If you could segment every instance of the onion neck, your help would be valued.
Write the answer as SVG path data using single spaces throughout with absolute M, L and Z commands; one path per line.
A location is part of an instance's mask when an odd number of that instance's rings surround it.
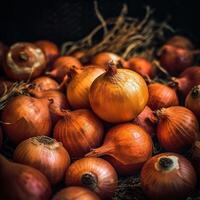
M 192 88 L 191 93 L 191 97 L 195 99 L 195 98 L 199 98 L 200 96 L 200 87 L 198 86 L 196 86 Z
M 113 62 L 109 62 L 111 63 L 108 63 L 108 66 L 106 74 L 110 76 L 112 76 L 116 74 L 117 72 L 117 67 Z
M 85 186 L 93 190 L 95 190 L 97 188 L 98 184 L 97 176 L 94 174 L 89 172 L 84 174 L 83 174 L 81 178 L 81 183 Z
M 25 52 L 23 51 L 19 53 L 19 59 L 22 61 L 27 62 L 29 59 L 29 55 Z

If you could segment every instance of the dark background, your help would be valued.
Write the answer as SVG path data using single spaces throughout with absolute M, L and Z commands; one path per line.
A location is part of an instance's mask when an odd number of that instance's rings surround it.
M 77 40 L 89 33 L 99 22 L 94 13 L 93 0 L 54 0 L 50 1 L 44 0 L 36 1 L 32 0 L 22 1 L 12 1 L 8 0 L 6 1 L 1 1 L 0 6 L 0 40 L 8 44 L 18 41 L 32 41 L 42 39 L 48 39 L 60 44 L 69 40 Z M 194 40 L 198 44 L 200 40 L 200 11 L 199 0 L 123 0 L 99 0 L 98 2 L 100 10 L 105 17 L 117 16 L 121 9 L 122 3 L 127 3 L 129 8 L 129 13 L 131 16 L 140 17 L 144 16 L 144 9 L 145 5 L 149 5 L 153 8 L 155 8 L 155 18 L 158 20 L 162 20 L 171 15 L 170 24 L 180 33 L 188 36 Z

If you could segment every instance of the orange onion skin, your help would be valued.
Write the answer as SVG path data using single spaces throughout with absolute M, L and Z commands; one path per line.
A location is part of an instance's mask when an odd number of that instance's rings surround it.
M 71 186 L 72 187 L 68 187 L 64 189 L 63 189 L 56 194 L 53 198 L 52 200 L 62 200 L 60 199 L 67 200 L 100 200 L 100 198 L 93 192 L 88 189 L 83 187 Z
M 74 52 L 70 55 L 76 58 L 81 61 L 81 60 L 85 55 L 85 51 L 81 50 L 78 50 Z
M 128 60 L 128 69 L 132 70 L 138 73 L 145 78 L 146 77 L 148 77 L 152 78 L 153 76 L 153 66 L 148 60 L 143 57 L 135 56 L 137 57 L 133 57 Z
M 40 171 L 47 177 L 51 184 L 55 184 L 59 182 L 63 179 L 64 175 L 64 174 L 70 163 L 70 159 L 68 153 L 62 145 L 62 144 L 53 139 L 50 138 L 45 136 L 36 136 L 38 137 L 33 137 L 26 140 L 20 143 L 15 150 L 13 157 L 14 161 L 23 164 L 33 167 L 39 170 Z
M 132 120 L 137 117 L 138 114 L 142 112 L 147 103 L 149 95 L 148 90 L 146 83 L 142 77 L 137 73 L 127 69 L 118 69 L 114 66 L 111 66 L 106 73 L 102 74 L 97 78 L 95 80 L 92 84 L 90 88 L 89 97 L 90 104 L 94 112 L 102 119 L 107 122 L 114 123 L 119 123 L 128 121 Z M 118 110 L 120 107 L 120 113 Z
M 194 86 L 188 94 L 185 100 L 185 107 L 189 109 L 194 113 L 198 120 L 200 120 L 200 85 L 196 85 L 198 86 Z
M 149 199 L 156 200 L 171 200 L 184 199 L 190 195 L 194 191 L 196 184 L 197 180 L 195 171 L 193 167 L 189 161 L 181 155 L 173 153 L 163 153 L 155 156 L 148 160 L 144 165 L 142 169 L 140 178 L 143 191 L 148 195 Z M 171 158 L 177 160 L 176 167 L 169 170 L 161 169 L 157 167 L 160 158 Z
M 49 199 L 51 195 L 51 188 L 49 183 L 47 179 L 42 173 L 35 169 L 31 167 L 24 165 L 11 162 L 7 160 L 1 155 L 0 156 L 0 195 L 2 199 L 17 200 L 25 200 L 29 199 L 36 200 L 49 200 Z
M 144 163 L 151 157 L 152 153 L 153 144 L 151 138 L 148 133 L 146 133 L 143 129 L 136 125 L 129 123 L 118 125 L 110 129 L 106 135 L 102 146 L 93 150 L 85 156 L 89 157 L 93 157 L 106 156 L 106 160 L 108 160 L 115 168 L 118 173 L 122 175 L 131 175 L 135 174 L 137 170 L 141 168 Z
M 7 77 L 12 80 L 17 81 L 32 79 L 37 77 L 40 76 L 46 67 L 46 59 L 44 54 L 40 48 L 33 44 L 24 42 L 25 43 L 17 43 L 11 46 L 6 55 L 6 57 L 4 63 L 4 70 L 6 74 Z
M 152 110 L 147 106 L 145 106 L 144 110 L 131 122 L 133 123 L 143 128 L 144 128 L 145 131 L 151 136 L 153 136 L 155 134 L 156 130 L 156 125 L 155 125 L 157 121 L 157 119 L 155 115 L 154 115 Z
M 157 135 L 159 142 L 162 147 L 168 151 L 177 152 L 181 152 L 191 147 L 198 138 L 199 136 L 199 127 L 198 122 L 194 114 L 188 109 L 184 107 L 180 106 L 173 106 L 171 107 L 162 109 L 157 111 L 157 114 L 159 119 L 157 127 Z
M 87 187 L 91 190 L 98 194 L 102 199 L 110 199 L 112 196 L 117 186 L 118 180 L 117 174 L 112 166 L 106 161 L 100 158 L 83 158 L 79 160 L 78 160 L 71 164 L 66 173 L 65 180 L 65 184 L 68 186 L 82 186 Z M 86 181 L 84 181 L 84 177 L 85 175 L 89 176 L 90 184 L 89 183 L 88 185 Z
M 24 140 L 34 136 L 43 135 L 49 135 L 51 130 L 52 122 L 51 123 L 51 118 L 48 106 L 49 102 L 45 99 L 38 99 L 31 97 L 23 95 L 12 98 L 4 108 L 1 114 L 1 121 L 3 122 L 2 127 L 5 134 L 8 138 L 13 144 L 17 144 Z
M 101 68 L 94 67 L 91 65 L 75 75 L 67 86 L 66 93 L 67 98 L 71 107 L 74 109 L 86 108 L 90 108 L 89 97 L 89 91 L 92 84 L 95 79 L 99 76 L 105 72 L 105 70 Z
M 159 83 L 153 83 L 148 85 L 149 93 L 149 97 L 148 104 L 147 104 L 152 110 L 156 110 L 165 107 L 175 106 L 179 105 L 179 100 L 177 95 L 175 89 L 172 88 L 166 85 Z
M 71 158 L 74 160 L 81 158 L 93 148 L 99 147 L 102 141 L 104 131 L 103 130 L 103 126 L 101 122 L 91 111 L 84 109 L 80 109 L 70 112 L 68 112 L 67 115 L 58 121 L 54 129 L 54 138 L 58 141 L 62 142 L 64 147 L 66 148 L 69 153 Z
M 53 62 L 59 55 L 60 53 L 58 48 L 56 44 L 50 41 L 46 40 L 39 40 L 41 41 L 36 41 L 35 44 L 42 50 L 46 57 L 47 62 L 48 64 Z
M 74 68 L 79 69 L 83 66 L 82 65 L 78 59 L 74 57 L 70 56 L 62 56 L 58 58 L 57 58 L 53 64 L 52 65 L 52 69 L 48 74 L 53 78 L 60 82 L 62 82 L 64 77 L 70 72 L 70 70 Z

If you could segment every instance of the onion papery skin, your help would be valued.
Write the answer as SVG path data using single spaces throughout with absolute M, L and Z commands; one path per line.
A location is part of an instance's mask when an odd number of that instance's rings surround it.
M 178 89 L 181 95 L 183 95 L 183 97 L 186 97 L 189 92 L 192 88 L 193 87 L 199 84 L 200 84 L 200 66 L 194 66 L 186 69 L 177 77 L 179 78 L 172 78 L 174 82 L 176 82 L 178 85 Z
M 5 134 L 8 138 L 13 144 L 17 144 L 24 140 L 34 136 L 44 135 L 48 136 L 49 135 L 51 130 L 52 124 L 51 118 L 49 110 L 49 103 L 47 99 L 39 99 L 23 95 L 15 97 L 9 101 L 2 111 L 1 115 L 2 127 Z
M 113 167 L 106 161 L 100 158 L 83 158 L 79 160 L 78 160 L 71 164 L 66 173 L 65 180 L 66 185 L 69 186 L 80 186 L 87 187 L 91 190 L 98 194 L 102 199 L 110 199 L 112 196 L 116 188 L 118 183 L 118 179 L 117 174 Z M 85 181 L 84 177 L 88 177 L 89 181 L 87 182 Z
M 44 70 L 46 67 L 46 59 L 44 54 L 40 48 L 35 45 L 31 43 L 17 43 L 13 45 L 12 45 L 6 55 L 6 57 L 4 63 L 4 70 L 8 78 L 15 81 L 27 80 L 35 78 L 41 75 Z
M 100 200 L 100 198 L 93 192 L 88 189 L 83 187 L 79 187 L 71 186 L 72 187 L 68 187 L 64 189 L 63 189 L 56 194 L 53 198 L 52 200 L 62 200 L 60 199 L 65 200 Z
M 156 133 L 156 129 L 157 117 L 154 115 L 152 110 L 147 106 L 145 106 L 144 110 L 131 122 L 133 123 L 143 128 L 144 128 L 145 131 L 151 136 L 152 136 Z
M 171 106 L 173 107 L 165 108 L 161 109 L 157 111 L 157 115 L 159 119 L 157 127 L 157 135 L 159 142 L 162 147 L 168 151 L 179 152 L 185 151 L 186 150 L 191 147 L 194 143 L 199 137 L 199 127 L 198 122 L 194 114 L 188 109 L 184 107 L 178 106 Z
M 166 85 L 159 83 L 153 83 L 148 85 L 149 95 L 148 105 L 152 110 L 156 110 L 164 107 L 167 108 L 165 107 L 175 106 L 179 105 L 179 100 L 177 95 L 175 89 L 172 88 Z
M 197 179 L 196 178 L 196 174 L 194 169 L 189 161 L 181 155 L 173 153 L 163 153 L 155 156 L 148 160 L 144 165 L 142 169 L 140 179 L 143 190 L 147 195 L 149 199 L 156 200 L 169 200 L 185 199 L 194 191 L 196 184 Z M 159 166 L 159 162 L 161 158 L 169 158 L 173 160 L 173 166 L 168 168 L 164 169 Z
M 189 93 L 186 98 L 185 103 L 185 107 L 186 107 L 192 111 L 200 122 L 200 85 L 196 85 L 198 86 L 194 86 Z
M 72 79 L 68 85 L 66 90 L 67 98 L 71 107 L 74 109 L 87 108 L 91 107 L 90 106 L 89 99 L 89 91 L 92 84 L 95 79 L 99 76 L 105 72 L 105 70 L 101 68 L 98 68 L 90 66 L 90 67 L 85 68 L 82 72 L 76 74 Z
M 79 109 L 81 110 L 77 110 L 70 112 L 68 112 L 63 118 L 58 121 L 54 129 L 54 138 L 58 141 L 62 142 L 64 147 L 67 149 L 72 160 L 75 160 L 81 158 L 93 148 L 100 146 L 102 141 L 104 132 L 103 130 L 103 126 L 101 122 L 91 111 L 84 109 Z
M 46 40 L 41 40 L 34 43 L 42 50 L 46 57 L 47 63 L 49 64 L 53 62 L 59 55 L 60 53 L 58 48 L 56 44 L 50 41 Z
M 47 177 L 51 184 L 55 184 L 59 182 L 63 179 L 65 172 L 68 167 L 70 163 L 70 158 L 67 151 L 65 149 L 62 144 L 53 139 L 46 136 L 36 136 L 38 137 L 33 137 L 26 140 L 20 143 L 15 150 L 13 157 L 14 161 L 23 164 L 33 167 L 39 170 L 40 171 Z
M 58 58 L 57 58 L 53 64 L 52 67 L 52 69 L 48 74 L 53 78 L 60 82 L 62 82 L 64 78 L 70 71 L 70 70 L 74 68 L 79 69 L 83 66 L 82 65 L 78 59 L 74 57 L 70 56 L 62 56 Z
M 178 48 L 171 45 L 164 45 L 162 48 L 161 52 L 160 63 L 171 75 L 177 75 L 179 74 L 187 68 L 192 66 L 194 61 L 194 55 L 193 51 L 187 50 L 188 49 Z
M 26 200 L 30 199 L 31 200 L 49 200 L 49 199 L 51 195 L 51 188 L 49 183 L 46 177 L 39 171 L 31 167 L 25 165 L 14 163 L 11 162 L 7 160 L 0 155 L 0 193 L 1 199 L 10 200 Z
M 112 62 L 120 67 L 126 67 L 127 65 L 127 63 L 123 58 L 116 54 L 109 52 L 101 52 L 94 56 L 91 60 L 91 64 L 96 65 L 98 65 L 106 69 L 109 63 Z
M 152 78 L 153 76 L 153 66 L 148 60 L 143 57 L 139 57 L 140 56 L 136 57 L 133 57 L 128 60 L 128 69 L 132 70 L 138 73 L 145 78 L 148 77 Z
M 0 78 L 0 96 L 1 96 L 7 91 L 10 89 L 14 82 L 9 81 L 3 78 Z
M 147 103 L 149 95 L 147 86 L 143 78 L 137 73 L 127 69 L 116 69 L 115 67 L 111 67 L 108 71 L 97 78 L 92 84 L 90 88 L 89 96 L 90 104 L 94 112 L 102 119 L 108 122 L 117 123 L 129 121 L 135 119 L 139 113 L 141 113 Z
M 90 153 L 86 154 L 87 157 L 93 157 L 106 156 L 106 158 L 115 168 L 118 173 L 122 175 L 131 175 L 135 174 L 137 170 L 141 168 L 144 163 L 150 158 L 152 154 L 153 144 L 151 138 L 148 133 L 147 133 L 140 127 L 136 125 L 129 123 L 118 125 L 110 129 L 110 131 L 106 134 L 103 145 L 100 147 L 92 150 Z

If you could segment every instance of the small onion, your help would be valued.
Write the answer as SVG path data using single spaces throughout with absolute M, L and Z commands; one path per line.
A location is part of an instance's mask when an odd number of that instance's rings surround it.
M 175 89 L 172 88 L 166 85 L 159 83 L 153 83 L 148 85 L 149 93 L 149 97 L 148 104 L 147 104 L 152 110 L 156 110 L 165 107 L 175 106 L 179 105 L 179 100 L 177 95 Z
M 172 153 L 163 153 L 155 156 L 148 160 L 144 165 L 142 169 L 140 178 L 142 187 L 144 191 L 150 199 L 155 200 L 172 200 L 185 199 L 194 191 L 196 184 L 197 180 L 196 176 L 195 171 L 191 164 L 187 159 L 182 156 L 178 154 Z
M 63 189 L 56 194 L 52 199 L 53 200 L 100 200 L 100 198 L 93 192 L 86 188 L 82 187 L 74 186 L 70 186 L 72 187 L 68 187 L 64 189 Z
M 180 152 L 191 147 L 197 139 L 198 137 L 199 131 L 199 127 L 198 122 L 194 114 L 188 109 L 184 107 L 178 106 L 174 106 L 167 108 L 163 108 L 159 110 L 156 112 L 159 119 L 158 125 L 157 128 L 157 135 L 160 145 L 166 149 L 166 150 L 176 152 Z
M 67 91 L 66 89 L 67 97 L 67 98 L 71 107 L 75 109 L 84 108 L 88 108 L 90 107 L 89 98 L 89 91 L 90 87 L 95 79 L 99 76 L 105 72 L 105 70 L 101 68 L 97 68 L 90 65 L 91 66 L 86 67 L 86 68 L 75 75 L 67 86 Z
M 196 115 L 197 119 L 200 119 L 200 84 L 198 85 L 193 87 L 187 96 L 185 102 L 185 107 L 187 107 L 189 109 Z
M 133 57 L 128 60 L 128 69 L 132 70 L 138 73 L 145 78 L 148 77 L 152 78 L 153 76 L 153 65 L 148 60 L 143 57 L 142 57 L 136 56 L 138 57 Z
M 0 164 L 1 168 L 0 173 L 0 195 L 1 199 L 8 200 L 49 200 L 49 199 L 51 195 L 51 188 L 49 183 L 46 177 L 39 171 L 31 167 L 25 165 L 14 163 L 11 162 L 7 160 L 1 155 L 0 156 Z
M 118 178 L 116 173 L 113 167 L 106 161 L 100 158 L 84 158 L 79 160 L 78 160 L 71 164 L 66 173 L 65 182 L 67 186 L 84 186 L 97 193 L 101 198 L 106 199 L 110 199 L 112 196 L 117 186 L 118 182 Z
M 141 168 L 144 163 L 151 157 L 152 151 L 152 141 L 149 135 L 143 129 L 136 125 L 130 123 L 126 123 L 114 127 L 106 134 L 104 142 L 102 146 L 93 150 L 89 153 L 85 155 L 88 157 L 109 156 L 108 159 L 118 172 L 119 174 L 128 175 L 133 175 L 137 170 Z
M 61 181 L 64 176 L 64 174 L 70 163 L 70 159 L 68 153 L 62 145 L 62 144 L 53 139 L 46 136 L 36 136 L 38 137 L 33 137 L 26 140 L 19 144 L 15 150 L 13 158 L 15 162 L 16 162 L 30 166 L 35 168 L 42 172 L 47 177 L 51 184 L 55 184 Z
M 31 43 L 17 43 L 13 45 L 12 45 L 7 53 L 4 65 L 4 70 L 8 78 L 9 78 L 15 81 L 26 80 L 37 77 L 43 72 L 46 67 L 46 59 L 44 54 L 40 48 L 39 48 L 35 45 Z
M 34 136 L 43 135 L 49 135 L 51 130 L 52 122 L 51 123 L 51 118 L 48 106 L 49 106 L 49 101 L 46 99 L 38 99 L 31 97 L 23 95 L 15 97 L 14 98 L 10 100 L 4 108 L 1 114 L 1 121 L 3 122 L 2 126 L 4 132 L 12 143 L 17 144 L 24 140 Z
M 91 148 L 95 148 L 99 146 L 100 146 L 103 136 L 103 125 L 98 119 L 91 111 L 84 109 L 79 109 L 81 110 L 77 110 L 70 112 L 69 111 L 61 112 L 60 115 L 63 115 L 63 118 L 59 120 L 54 129 L 54 136 L 58 141 L 62 142 L 64 147 L 66 148 L 70 155 L 72 159 L 78 159 L 82 157 L 87 153 L 89 152 Z
M 46 57 L 47 63 L 51 63 L 52 62 L 58 57 L 60 53 L 59 54 L 59 50 L 56 44 L 47 40 L 41 40 L 34 43 L 42 50 Z
M 138 114 L 143 110 L 147 103 L 149 95 L 147 86 L 143 78 L 137 73 L 127 69 L 118 69 L 114 66 L 110 66 L 107 72 L 95 79 L 90 88 L 89 96 L 90 104 L 94 112 L 102 119 L 108 122 L 115 123 L 123 122 L 132 120 L 137 117 Z M 120 112 L 118 111 L 120 107 Z
M 76 69 L 80 69 L 82 66 L 82 65 L 78 59 L 74 57 L 70 56 L 63 56 L 56 59 L 52 66 L 52 70 L 46 74 L 50 75 L 53 79 L 54 78 L 60 82 L 62 82 L 64 78 L 69 72 L 69 71 L 75 67 Z

